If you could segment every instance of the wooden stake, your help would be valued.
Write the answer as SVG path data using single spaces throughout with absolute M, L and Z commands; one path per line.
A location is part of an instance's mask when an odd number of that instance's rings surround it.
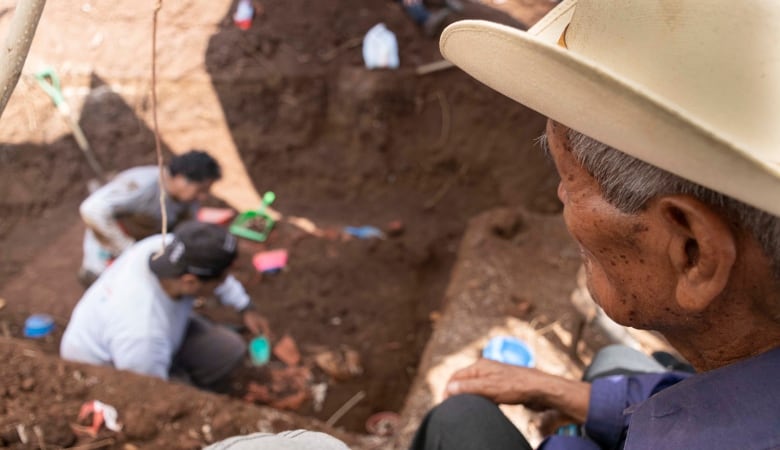
M 366 396 L 365 392 L 361 390 L 346 402 L 326 421 L 326 425 L 330 427 L 334 426 L 337 421 L 341 419 L 344 415 L 358 403 Z
M 421 65 L 416 68 L 416 74 L 420 76 L 448 69 L 456 66 L 449 61 L 445 60 L 441 60 Z
M 16 1 L 16 7 L 6 39 L 3 53 L 5 57 L 0 62 L 0 114 L 1 116 L 8 101 L 18 82 L 44 7 L 46 2 L 45 0 Z

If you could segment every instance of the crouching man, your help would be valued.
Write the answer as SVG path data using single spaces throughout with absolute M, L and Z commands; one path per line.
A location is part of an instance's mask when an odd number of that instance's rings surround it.
M 232 369 L 243 359 L 245 344 L 239 335 L 225 327 L 212 324 L 192 311 L 194 298 L 215 294 L 223 304 L 229 305 L 242 312 L 245 326 L 253 333 L 268 333 L 267 321 L 251 308 L 251 300 L 240 282 L 226 273 L 238 254 L 236 238 L 219 226 L 191 221 L 179 225 L 175 234 L 166 236 L 165 251 L 157 256 L 163 247 L 163 235 L 155 235 L 138 242 L 120 256 L 85 293 L 76 306 L 61 342 L 60 353 L 65 359 L 99 365 L 110 365 L 116 368 L 167 379 L 172 375 L 189 380 L 197 386 L 209 389 L 219 389 Z
M 185 154 L 173 157 L 165 169 L 161 185 L 159 178 L 159 168 L 155 166 L 136 167 L 123 171 L 107 184 L 96 191 L 83 201 L 79 210 L 86 227 L 83 247 L 84 257 L 78 276 L 81 282 L 87 287 L 124 251 L 140 240 L 155 234 L 162 228 L 162 214 L 160 204 L 160 193 L 165 191 L 165 206 L 169 229 L 174 229 L 178 224 L 195 217 L 200 202 L 206 199 L 213 183 L 221 178 L 221 167 L 207 152 L 193 150 Z

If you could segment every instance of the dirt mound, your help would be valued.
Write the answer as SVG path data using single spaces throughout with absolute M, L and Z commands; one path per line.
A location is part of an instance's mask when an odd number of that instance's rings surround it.
M 92 443 L 95 448 L 145 448 L 196 449 L 215 441 L 239 434 L 258 432 L 274 432 L 299 428 L 326 430 L 321 422 L 292 414 L 231 400 L 223 396 L 203 392 L 190 387 L 100 367 L 69 363 L 45 354 L 27 342 L 0 338 L 0 357 L 4 361 L 0 373 L 0 448 L 39 448 L 43 446 L 61 448 Z M 84 402 L 96 399 L 116 408 L 122 431 L 114 432 L 102 427 L 94 438 L 75 431 L 73 425 L 78 425 L 77 416 Z M 330 433 L 358 448 L 370 448 L 381 441 L 362 438 L 328 429 Z M 85 424 L 92 425 L 89 416 Z

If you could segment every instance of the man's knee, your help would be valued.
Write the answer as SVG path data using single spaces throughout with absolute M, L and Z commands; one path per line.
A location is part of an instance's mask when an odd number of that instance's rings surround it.
M 232 368 L 240 362 L 241 362 L 247 351 L 247 345 L 239 334 L 225 327 L 219 326 L 218 329 L 219 342 L 217 346 L 225 357 L 224 362 Z
M 184 367 L 194 382 L 200 386 L 208 386 L 221 381 L 242 361 L 246 351 L 246 345 L 240 335 L 225 327 L 217 325 L 210 324 L 201 329 L 197 337 L 193 342 L 189 342 L 186 360 Z
M 470 394 L 463 394 L 449 398 L 432 410 L 424 420 L 413 442 L 412 450 L 437 450 L 441 449 L 462 450 L 477 450 L 497 448 L 508 448 L 520 450 L 530 450 L 530 446 L 517 428 L 509 421 L 496 404 L 483 397 Z
M 475 416 L 481 416 L 487 414 L 501 413 L 497 405 L 491 401 L 481 396 L 472 394 L 461 394 L 449 398 L 432 410 L 429 422 L 429 427 L 438 427 L 446 429 L 452 429 L 466 422 L 473 422 Z

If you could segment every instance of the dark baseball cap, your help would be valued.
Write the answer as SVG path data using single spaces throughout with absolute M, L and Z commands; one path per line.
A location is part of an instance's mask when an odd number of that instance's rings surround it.
M 149 262 L 150 269 L 158 276 L 164 278 L 175 278 L 188 273 L 203 278 L 218 278 L 231 265 L 237 256 L 237 239 L 224 228 L 217 225 L 195 221 L 187 221 L 179 225 L 173 233 L 174 239 L 166 246 L 163 254 L 158 257 L 151 256 Z

